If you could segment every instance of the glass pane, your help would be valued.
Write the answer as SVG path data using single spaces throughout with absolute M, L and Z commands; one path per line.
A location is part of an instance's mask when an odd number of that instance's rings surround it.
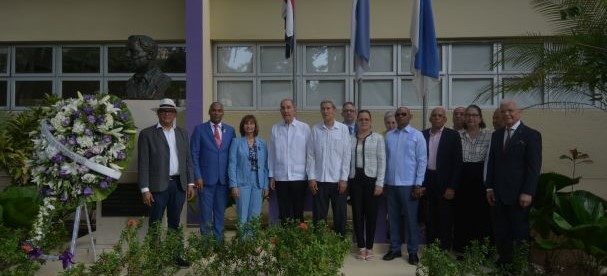
M 0 82 L 0 107 L 6 107 L 8 102 L 8 96 L 7 85 L 7 81 L 3 81 L 5 80 L 1 81 Z
M 345 100 L 345 81 L 341 80 L 308 80 L 306 83 L 306 106 L 311 107 L 318 107 L 319 109 L 320 102 L 326 99 L 333 100 L 336 106 L 341 106 Z
M 393 72 L 393 47 L 390 45 L 381 45 L 379 46 L 372 46 L 370 49 L 370 72 Z
M 15 54 L 15 73 L 53 73 L 53 47 L 17 47 Z
M 186 99 L 186 81 L 180 80 L 182 81 L 173 81 L 172 80 L 171 85 L 165 92 L 165 97 L 177 100 L 184 99 Z
M 411 72 L 411 46 L 409 45 L 401 45 L 401 62 L 400 67 L 402 72 Z M 439 65 L 439 71 L 443 71 L 442 66 L 442 45 L 438 44 Z
M 292 92 L 293 88 L 292 81 L 261 81 L 261 107 L 279 108 L 280 100 L 287 98 L 293 98 L 293 94 Z
M 253 107 L 253 81 L 219 81 L 217 85 L 217 95 L 218 101 L 222 103 L 225 107 Z
M 124 47 L 108 47 L 108 73 L 129 73 L 133 71 L 130 68 L 128 58 L 127 60 L 126 53 L 127 49 L 123 46 Z
M 261 50 L 261 73 L 292 73 L 292 66 L 291 59 L 285 59 L 285 46 L 262 46 L 260 52 Z
M 466 106 L 474 103 L 479 105 L 492 104 L 493 102 L 493 94 L 488 92 L 482 93 L 488 89 L 493 89 L 493 79 L 454 79 L 452 82 L 451 102 L 451 106 Z M 475 98 L 480 95 L 478 99 Z
M 345 72 L 345 46 L 314 46 L 312 47 L 306 47 L 306 71 L 309 73 L 341 73 Z
M 126 88 L 125 88 L 127 81 L 108 81 L 108 94 L 114 95 L 123 99 L 127 98 L 126 97 Z
M 8 73 L 7 63 L 8 59 L 8 48 L 6 47 L 0 47 L 0 74 L 4 74 Z
M 186 69 L 186 54 L 185 47 L 159 47 L 157 59 L 157 63 L 161 70 L 166 73 L 185 73 Z
M 53 84 L 52 81 L 15 81 L 15 106 L 37 106 L 43 104 L 44 95 L 47 94 L 51 95 L 53 92 L 52 88 Z
M 493 53 L 493 44 L 487 44 L 483 45 L 479 44 L 480 45 L 452 45 L 452 71 L 490 71 Z
M 218 73 L 253 73 L 253 64 L 254 48 L 250 46 L 224 46 L 217 48 L 217 69 Z
M 587 104 L 592 105 L 593 103 L 590 92 L 587 88 L 581 88 L 583 87 L 576 88 L 572 88 L 567 90 L 562 87 L 554 87 L 554 85 L 550 85 L 551 87 L 548 95 L 549 97 L 548 102 L 566 102 Z M 570 108 L 566 104 L 562 104 L 564 108 Z
M 62 73 L 100 73 L 100 47 L 62 47 Z
M 393 106 L 393 80 L 366 80 L 362 82 L 362 107 L 378 107 Z
M 535 104 L 539 104 L 543 102 L 543 95 L 540 89 L 535 89 L 528 92 L 522 93 L 510 92 L 504 95 L 502 95 L 504 99 L 508 99 L 516 101 L 521 107 L 524 107 Z M 505 85 L 516 80 L 517 79 L 503 79 L 504 86 Z
M 413 83 L 412 79 L 401 80 L 401 105 L 408 106 L 423 106 L 423 98 L 418 97 L 416 88 Z M 427 106 L 442 106 L 441 95 L 442 82 L 439 80 L 438 84 L 431 89 L 427 96 Z
M 82 95 L 89 94 L 95 94 L 99 93 L 100 89 L 100 85 L 99 81 L 62 81 L 62 98 L 76 98 L 78 90 Z
M 544 47 L 543 44 L 502 44 L 504 61 L 503 66 L 504 71 L 518 71 L 516 72 L 525 71 L 532 71 L 538 62 L 538 60 L 533 57 L 542 52 Z M 518 64 L 514 64 L 513 60 L 516 60 Z

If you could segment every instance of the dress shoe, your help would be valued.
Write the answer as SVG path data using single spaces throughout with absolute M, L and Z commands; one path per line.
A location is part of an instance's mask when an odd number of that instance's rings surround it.
M 417 255 L 417 254 L 413 253 L 415 254 L 409 254 L 408 263 L 412 265 L 417 265 L 419 263 L 419 259 Z
M 384 255 L 382 259 L 388 261 L 392 260 L 397 257 L 402 257 L 401 252 L 397 252 L 389 251 L 388 253 Z
M 175 266 L 182 268 L 188 268 L 190 267 L 190 263 L 183 259 L 184 258 L 178 257 L 175 260 Z

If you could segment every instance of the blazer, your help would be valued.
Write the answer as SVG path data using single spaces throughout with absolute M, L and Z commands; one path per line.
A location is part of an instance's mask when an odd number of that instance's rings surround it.
M 256 137 L 255 141 L 257 152 L 258 168 L 257 172 L 252 171 L 252 169 L 249 158 L 249 148 L 246 137 L 241 137 L 237 138 L 233 138 L 230 148 L 229 155 L 228 175 L 230 188 L 253 186 L 261 189 L 268 190 L 268 184 L 267 147 L 264 140 Z
M 386 166 L 385 143 L 383 137 L 377 133 L 373 132 L 364 140 L 363 149 L 363 165 L 365 176 L 372 178 L 376 178 L 376 186 L 383 186 Z M 351 157 L 349 178 L 355 178 L 356 154 L 357 140 L 356 135 L 353 135 L 351 139 L 352 148 L 351 153 Z
M 218 149 L 215 141 L 211 121 L 197 125 L 192 135 L 191 142 L 192 166 L 195 179 L 203 179 L 205 186 L 213 186 L 217 184 L 224 185 L 228 185 L 228 176 L 227 171 L 230 145 L 232 140 L 235 136 L 234 128 L 222 122 L 222 141 L 221 148 Z
M 542 159 L 542 141 L 541 134 L 537 131 L 521 123 L 512 135 L 507 147 L 503 150 L 505 128 L 501 128 L 493 133 L 489 153 L 489 157 L 487 165 L 487 171 L 486 184 L 487 188 L 493 189 L 496 199 L 505 204 L 514 204 L 518 201 L 520 194 L 524 193 L 529 195 L 534 196 L 538 185 Z
M 139 133 L 138 142 L 138 159 L 139 181 L 139 188 L 147 188 L 152 192 L 161 192 L 167 189 L 169 182 L 169 169 L 170 157 L 169 146 L 162 129 L 155 125 L 144 129 Z M 174 127 L 179 167 L 180 184 L 185 192 L 188 184 L 194 182 L 192 167 L 192 161 L 190 153 L 188 137 L 187 131 L 184 128 Z
M 461 180 L 461 172 L 463 164 L 463 158 L 461 140 L 460 136 L 458 132 L 449 128 L 444 127 L 438 144 L 436 160 L 436 173 L 438 188 L 433 190 L 441 195 L 448 189 L 446 188 L 457 189 Z M 429 147 L 430 129 L 426 129 L 422 132 L 426 141 L 427 149 L 427 156 L 429 156 Z M 425 179 L 423 185 L 426 186 L 428 180 Z M 426 178 L 429 177 L 426 173 Z

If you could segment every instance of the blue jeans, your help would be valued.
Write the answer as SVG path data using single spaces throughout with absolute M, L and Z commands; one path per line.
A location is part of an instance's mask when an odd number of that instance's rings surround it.
M 388 214 L 390 226 L 390 252 L 400 252 L 402 243 L 401 236 L 401 220 L 403 215 L 407 236 L 407 250 L 409 254 L 416 254 L 418 249 L 420 239 L 418 221 L 417 217 L 419 201 L 411 196 L 413 186 L 402 186 L 384 185 L 385 193 L 386 193 Z

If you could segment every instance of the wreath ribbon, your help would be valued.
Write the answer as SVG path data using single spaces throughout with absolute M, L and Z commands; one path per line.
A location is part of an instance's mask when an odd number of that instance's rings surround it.
M 116 170 L 92 161 L 72 151 L 58 141 L 51 132 L 48 125 L 47 120 L 41 120 L 41 134 L 49 144 L 49 145 L 54 147 L 58 150 L 64 155 L 70 158 L 74 161 L 87 167 L 92 170 L 114 179 L 119 179 L 121 175 L 120 171 Z

